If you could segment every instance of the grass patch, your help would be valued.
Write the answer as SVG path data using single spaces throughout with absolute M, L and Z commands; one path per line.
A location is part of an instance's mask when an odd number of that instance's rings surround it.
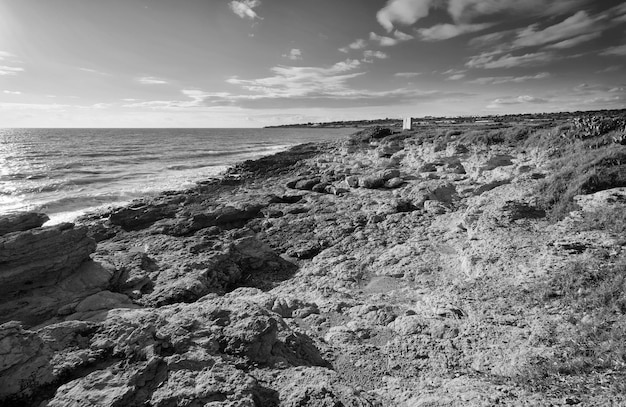
M 542 205 L 553 220 L 559 220 L 563 218 L 571 211 L 577 208 L 573 201 L 575 195 L 592 193 L 607 189 L 626 186 L 626 146 L 614 145 L 596 150 L 583 149 L 565 156 L 555 162 L 554 166 L 555 172 L 541 183 L 539 187 L 539 193 L 542 198 Z

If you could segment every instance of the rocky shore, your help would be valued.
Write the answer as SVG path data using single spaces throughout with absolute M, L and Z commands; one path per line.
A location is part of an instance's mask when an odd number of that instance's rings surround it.
M 626 405 L 626 346 L 623 340 L 626 329 L 626 155 L 621 126 L 590 137 L 568 122 L 522 128 L 463 128 L 398 132 L 376 127 L 335 142 L 302 145 L 285 152 L 234 166 L 223 178 L 206 181 L 189 190 L 168 192 L 124 207 L 87 215 L 73 223 L 44 228 L 45 214 L 20 214 L 0 217 L 0 404 L 8 406 L 479 406 Z M 564 171 L 580 155 L 599 154 L 583 181 Z M 559 204 L 572 206 L 557 214 Z M 547 200 L 558 193 L 561 202 Z

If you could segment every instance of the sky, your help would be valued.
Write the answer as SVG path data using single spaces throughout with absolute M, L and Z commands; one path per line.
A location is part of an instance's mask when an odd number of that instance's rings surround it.
M 626 108 L 626 2 L 619 0 L 195 0 L 0 0 L 0 127 L 258 127 L 293 123 L 431 116 L 484 115 Z

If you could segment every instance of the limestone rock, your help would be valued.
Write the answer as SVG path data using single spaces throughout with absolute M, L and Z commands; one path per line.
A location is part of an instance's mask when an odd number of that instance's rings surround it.
M 54 284 L 70 274 L 82 263 L 88 259 L 90 254 L 95 250 L 95 242 L 88 237 L 84 228 L 74 228 L 73 224 L 66 223 L 49 227 L 32 229 L 28 231 L 10 233 L 0 237 L 0 295 L 6 300 L 20 291 L 26 291 Z
M 120 226 L 126 230 L 142 229 L 161 219 L 174 217 L 176 211 L 176 207 L 166 203 L 138 203 L 130 206 L 117 209 L 111 213 L 109 219 L 112 224 Z
M 610 209 L 622 207 L 622 208 L 626 207 L 626 187 L 620 187 L 618 188 L 614 188 L 601 191 L 587 195 L 578 195 L 574 197 L 575 202 L 580 206 L 583 211 L 591 212 L 603 209 Z
M 202 213 L 196 213 L 189 216 L 184 215 L 179 218 L 172 220 L 168 220 L 156 223 L 153 228 L 162 233 L 177 236 L 184 236 L 189 235 L 197 231 L 215 226 L 241 225 L 258 215 L 264 206 L 259 204 L 251 204 L 239 207 L 229 206 L 220 207 L 213 211 Z
M 4 215 L 0 216 L 0 236 L 13 232 L 20 231 L 24 231 L 40 227 L 50 218 L 44 213 L 27 212 Z

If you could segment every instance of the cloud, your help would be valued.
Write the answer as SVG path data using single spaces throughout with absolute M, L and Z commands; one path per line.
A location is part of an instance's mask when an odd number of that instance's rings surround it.
M 289 54 L 283 54 L 282 56 L 291 60 L 302 60 L 302 53 L 300 49 L 295 49 L 295 48 L 290 50 Z
M 253 9 L 261 5 L 260 0 L 244 0 L 238 1 L 234 0 L 229 2 L 229 6 L 232 11 L 241 18 L 246 19 L 246 18 L 252 20 L 257 19 L 261 19 L 258 14 Z
M 597 38 L 601 36 L 601 32 L 596 32 L 582 35 L 566 40 L 553 44 L 549 45 L 548 48 L 557 49 L 565 49 L 574 47 L 585 42 L 587 42 Z
M 41 104 L 19 103 L 0 103 L 0 109 L 15 110 L 62 110 L 72 106 L 67 105 L 57 104 Z
M 435 41 L 446 40 L 466 33 L 470 33 L 483 30 L 493 25 L 485 22 L 484 24 L 462 24 L 458 25 L 450 24 L 439 24 L 428 28 L 418 29 L 417 31 L 421 39 L 425 41 Z
M 154 85 L 167 84 L 168 82 L 162 79 L 157 78 L 153 77 L 141 77 L 137 79 L 139 83 L 146 85 Z
M 607 56 L 626 56 L 626 45 L 620 45 L 616 46 L 610 47 L 600 52 L 600 55 Z
M 484 53 L 473 57 L 465 64 L 469 68 L 483 68 L 487 69 L 506 68 L 512 68 L 526 66 L 532 66 L 544 64 L 549 62 L 555 58 L 553 54 L 546 52 L 529 53 L 517 56 L 509 54 L 501 56 L 497 53 L 490 52 L 492 53 Z
M 98 70 L 87 68 L 81 67 L 77 67 L 78 70 L 85 72 L 101 75 L 105 76 L 109 76 L 111 75 Z
M 404 78 L 412 78 L 421 75 L 421 73 L 419 72 L 397 72 L 399 73 L 395 73 L 394 76 Z
M 339 49 L 341 52 L 348 53 L 350 49 L 355 50 L 363 49 L 367 47 L 367 43 L 365 40 L 361 39 L 357 39 L 352 43 L 345 47 Z
M 531 80 L 538 80 L 547 78 L 551 76 L 549 72 L 543 72 L 535 75 L 519 76 L 507 76 L 489 77 L 485 77 L 477 78 L 467 82 L 471 83 L 483 85 L 492 84 L 517 83 L 525 82 Z
M 369 35 L 370 40 L 376 42 L 381 46 L 393 46 L 398 44 L 401 42 L 407 41 L 413 39 L 414 37 L 397 30 L 393 32 L 394 37 L 382 36 L 378 35 L 374 32 L 370 32 L 370 37 Z
M 533 104 L 542 104 L 550 102 L 546 99 L 535 97 L 528 95 L 517 96 L 519 97 L 509 98 L 501 98 L 493 100 L 486 108 L 494 109 L 499 108 L 506 105 Z
M 23 93 L 19 91 L 14 91 L 4 90 L 3 92 L 4 94 L 15 95 L 20 95 Z
M 376 59 L 387 59 L 389 55 L 381 51 L 377 51 L 367 50 L 363 52 L 363 57 L 362 61 L 364 62 L 371 63 Z
M 15 55 L 5 51 L 0 51 L 0 60 L 6 60 L 4 59 L 14 58 L 15 56 Z
M 588 40 L 598 37 L 588 35 L 595 31 L 599 31 L 603 28 L 598 25 L 598 18 L 590 18 L 586 11 L 580 11 L 559 23 L 545 28 L 542 30 L 537 30 L 536 24 L 530 26 L 518 32 L 517 37 L 512 44 L 513 48 L 518 48 L 539 46 L 578 37 L 578 41 L 584 39 Z
M 621 71 L 625 67 L 622 65 L 612 65 L 602 69 L 595 72 L 598 73 L 608 73 Z
M 2 66 L 0 66 L 0 76 L 12 76 L 24 71 L 24 69 L 20 67 Z
M 393 29 L 395 24 L 410 25 L 422 18 L 428 16 L 431 6 L 434 2 L 434 0 L 388 0 L 386 6 L 377 12 L 377 21 L 390 33 Z
M 396 39 L 400 41 L 407 41 L 415 38 L 411 35 L 405 33 L 398 30 L 395 30 L 393 34 Z
M 362 65 L 360 61 L 348 59 L 333 65 L 327 68 L 278 66 L 271 69 L 274 75 L 269 77 L 250 80 L 233 77 L 226 81 L 231 84 L 240 86 L 246 90 L 264 95 L 268 97 L 301 97 L 316 93 L 333 94 L 341 94 L 347 90 L 346 81 L 361 76 L 365 72 L 353 72 Z
M 622 17 L 626 18 L 626 5 L 622 4 L 593 15 L 583 10 L 576 13 L 555 24 L 543 27 L 538 24 L 534 24 L 518 30 L 508 30 L 479 36 L 470 41 L 471 46 L 489 48 L 490 51 L 473 57 L 467 62 L 467 66 L 482 68 L 509 67 L 535 65 L 546 62 L 555 57 L 554 50 L 558 51 L 572 48 L 584 43 L 600 38 L 605 30 L 619 26 Z M 566 10 L 563 6 L 570 3 L 562 1 L 548 6 L 562 12 Z M 526 48 L 535 48 L 532 53 L 528 53 L 517 57 L 512 55 Z M 618 56 L 624 56 L 620 51 L 620 45 L 614 49 Z M 482 6 L 490 4 L 491 0 L 487 0 Z M 575 55 L 569 55 L 570 58 L 584 55 L 579 54 Z
M 452 80 L 454 81 L 464 79 L 466 75 L 463 73 L 458 73 L 460 74 L 455 74 L 448 77 L 447 80 Z
M 580 9 L 583 4 L 591 2 L 588 0 L 551 0 L 549 3 L 543 0 L 449 0 L 447 9 L 452 18 L 457 22 L 465 22 L 470 21 L 482 16 L 500 14 L 504 14 L 520 16 L 547 16 L 551 17 L 568 13 L 572 10 Z

